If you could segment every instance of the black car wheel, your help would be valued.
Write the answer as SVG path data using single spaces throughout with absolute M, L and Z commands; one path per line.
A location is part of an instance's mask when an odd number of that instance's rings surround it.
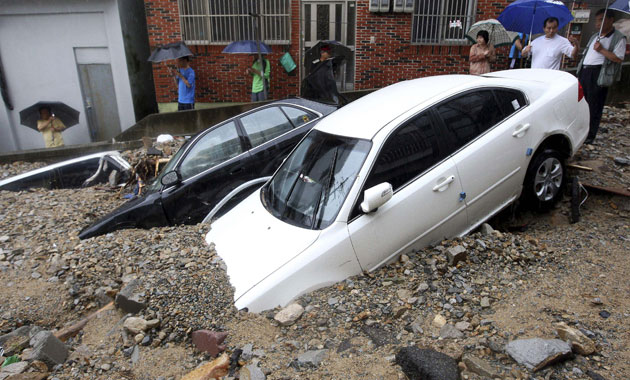
M 523 192 L 523 196 L 525 203 L 537 210 L 545 210 L 550 208 L 562 197 L 562 193 L 565 183 L 565 172 L 564 160 L 560 153 L 552 149 L 545 149 L 534 157 L 529 166 L 526 174 Z

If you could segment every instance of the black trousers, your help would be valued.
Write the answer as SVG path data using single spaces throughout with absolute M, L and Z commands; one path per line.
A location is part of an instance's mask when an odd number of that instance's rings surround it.
M 580 72 L 579 77 L 579 81 L 583 88 L 585 98 L 589 106 L 590 115 L 589 132 L 587 139 L 592 140 L 595 138 L 598 131 L 604 105 L 607 96 L 608 88 L 597 85 L 597 80 L 602 66 L 584 66 Z
M 178 111 L 185 110 L 189 110 L 194 109 L 194 103 L 178 103 Z

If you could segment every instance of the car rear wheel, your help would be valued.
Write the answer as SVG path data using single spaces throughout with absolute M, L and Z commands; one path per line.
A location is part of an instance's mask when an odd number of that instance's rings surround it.
M 562 197 L 562 193 L 565 183 L 565 176 L 566 172 L 563 158 L 560 153 L 552 149 L 547 149 L 537 154 L 531 162 L 527 172 L 524 185 L 523 196 L 525 203 L 537 210 L 545 210 L 550 208 Z

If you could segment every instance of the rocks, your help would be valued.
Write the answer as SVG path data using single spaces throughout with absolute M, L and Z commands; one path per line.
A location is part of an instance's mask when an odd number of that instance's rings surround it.
M 41 331 L 31 338 L 30 343 L 33 349 L 31 356 L 34 360 L 39 360 L 47 364 L 49 368 L 51 368 L 58 364 L 64 363 L 67 358 L 69 353 L 67 347 L 49 331 Z
M 492 234 L 495 231 L 490 224 L 486 223 L 483 223 L 480 228 L 480 231 L 482 234 L 487 236 Z
M 506 353 L 512 357 L 518 363 L 525 366 L 533 371 L 537 371 L 551 364 L 568 358 L 571 354 L 571 346 L 567 343 L 561 340 L 555 339 L 549 339 L 534 338 L 530 339 L 515 340 L 508 343 L 505 348 Z
M 0 371 L 0 380 L 3 380 L 13 375 L 19 374 L 23 373 L 27 369 L 29 365 L 27 361 L 21 361 L 16 363 L 10 364 L 1 368 Z
M 499 377 L 500 377 L 494 369 L 490 365 L 490 364 L 481 359 L 471 355 L 466 355 L 462 358 L 462 362 L 466 365 L 466 367 L 469 371 L 474 373 L 485 378 L 489 378 L 493 379 Z
M 445 339 L 460 339 L 464 337 L 464 334 L 458 329 L 454 326 L 450 324 L 446 324 L 440 328 L 440 338 Z
M 573 351 L 581 355 L 591 355 L 596 351 L 596 347 L 594 342 L 583 334 L 582 332 L 576 329 L 572 328 L 568 326 L 564 323 L 559 323 L 556 330 L 559 337 L 563 340 L 568 341 L 571 345 Z
M 327 348 L 320 350 L 315 350 L 307 351 L 297 356 L 297 364 L 300 366 L 310 365 L 315 367 L 319 366 L 326 356 L 328 352 Z
M 240 370 L 239 375 L 239 380 L 265 380 L 266 377 L 263 371 L 255 364 L 251 364 L 244 367 Z
M 456 246 L 448 248 L 447 251 L 448 264 L 451 266 L 455 266 L 461 261 L 467 260 L 466 259 L 468 255 L 466 250 L 467 249 L 460 245 L 456 245 Z
M 116 296 L 115 301 L 115 305 L 126 313 L 130 313 L 134 314 L 139 312 L 146 308 L 146 304 L 143 300 L 143 295 L 141 292 L 141 285 L 140 280 L 134 279 L 125 286 Z
M 432 323 L 433 325 L 439 328 L 442 328 L 447 322 L 445 317 L 439 314 L 435 316 Z
M 0 336 L 0 344 L 4 349 L 4 355 L 9 356 L 17 354 L 21 352 L 25 348 L 29 345 L 31 326 L 23 326 L 15 330 L 10 333 Z
M 142 333 L 146 331 L 159 325 L 159 320 L 156 319 L 148 321 L 142 318 L 136 317 L 130 317 L 125 320 L 123 325 L 126 330 L 135 335 Z
M 403 371 L 409 379 L 436 380 L 460 380 L 457 362 L 448 355 L 429 349 L 421 349 L 417 347 L 405 347 L 397 352 L 395 360 L 396 364 L 400 365 Z
M 192 337 L 192 343 L 199 351 L 208 352 L 211 356 L 215 356 L 227 348 L 221 344 L 229 334 L 226 332 L 218 332 L 206 330 L 198 330 L 193 332 Z
M 221 378 L 227 375 L 230 362 L 229 356 L 225 353 L 211 362 L 206 363 L 198 367 L 198 368 L 181 378 L 181 380 L 208 380 L 212 379 Z
M 283 309 L 275 315 L 274 319 L 282 326 L 287 326 L 291 325 L 297 321 L 302 315 L 304 311 L 304 308 L 300 304 L 294 303 Z
M 489 308 L 490 306 L 490 299 L 487 297 L 483 297 L 480 302 L 480 306 L 483 308 Z

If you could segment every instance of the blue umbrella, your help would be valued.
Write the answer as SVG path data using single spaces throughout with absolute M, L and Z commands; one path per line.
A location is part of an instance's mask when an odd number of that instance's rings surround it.
M 561 28 L 570 22 L 574 18 L 569 10 L 561 1 L 545 0 L 517 0 L 507 6 L 501 14 L 497 18 L 507 30 L 529 34 L 543 33 L 543 24 L 546 19 L 550 17 L 556 17 L 559 21 L 558 27 Z
M 257 41 L 249 40 L 239 40 L 231 43 L 224 48 L 222 52 L 230 54 L 258 54 L 258 45 Z M 260 42 L 260 54 L 268 54 L 272 52 L 270 48 L 265 43 Z
M 610 5 L 609 9 L 620 11 L 625 13 L 630 14 L 630 1 L 628 0 L 617 0 L 611 5 Z

